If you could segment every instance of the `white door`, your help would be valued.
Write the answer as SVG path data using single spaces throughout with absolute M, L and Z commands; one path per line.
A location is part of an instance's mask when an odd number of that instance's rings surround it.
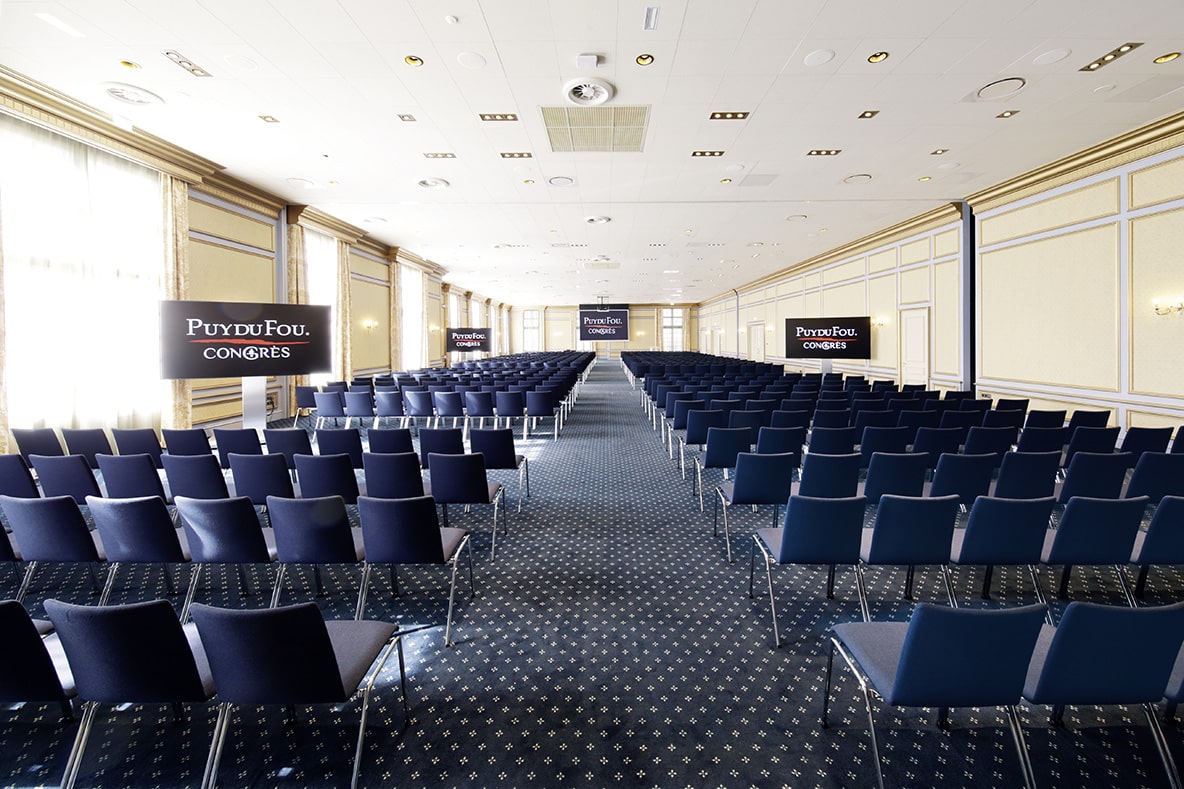
M 929 308 L 919 308 L 900 311 L 900 383 L 929 385 Z
M 723 328 L 715 328 L 713 331 L 713 349 L 712 353 L 717 356 L 722 355 L 723 345 Z
M 747 359 L 763 364 L 765 360 L 765 327 L 764 323 L 750 323 L 748 326 L 747 336 L 748 340 L 748 348 Z

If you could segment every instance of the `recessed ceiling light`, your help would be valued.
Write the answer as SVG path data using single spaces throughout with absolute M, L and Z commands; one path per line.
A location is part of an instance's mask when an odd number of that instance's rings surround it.
M 175 50 L 164 50 L 162 52 L 167 58 L 187 71 L 194 76 L 201 77 L 211 77 L 212 75 L 204 69 L 198 66 L 192 61 Z
M 680 270 L 674 269 L 672 270 L 663 270 L 662 274 L 669 275 L 676 275 L 680 273 Z
M 931 155 L 943 155 L 948 153 L 949 149 L 939 148 L 931 151 Z
M 444 17 L 444 22 L 447 24 L 454 25 L 459 23 L 459 18 L 454 15 L 448 15 Z
M 641 66 L 650 66 L 654 61 L 654 56 L 648 53 L 638 54 L 635 60 L 636 63 Z
M 35 17 L 58 30 L 74 38 L 83 38 L 86 36 L 76 29 L 69 25 L 50 13 L 41 12 L 33 14 Z
M 652 247 L 665 247 L 667 244 L 663 242 L 658 242 L 660 243 L 650 243 L 649 246 Z
M 889 57 L 889 53 L 885 51 L 878 51 L 867 57 L 868 63 L 877 64 L 883 62 Z
M 1071 50 L 1067 49 L 1055 49 L 1044 52 L 1033 59 L 1033 64 L 1042 66 L 1047 65 L 1051 65 L 1064 59 L 1071 54 Z
M 317 188 L 317 183 L 307 178 L 297 177 L 290 177 L 285 179 L 286 183 L 292 186 L 307 189 Z
M 721 150 L 700 150 L 698 151 L 692 151 L 692 157 L 719 157 L 723 156 L 725 152 Z
M 1091 72 L 1111 63 L 1118 58 L 1143 45 L 1142 42 L 1128 42 L 1112 50 L 1101 57 L 1091 62 L 1079 69 L 1079 71 Z
M 932 180 L 930 176 L 923 176 L 918 178 L 918 181 L 922 182 L 926 182 Z
M 482 113 L 478 115 L 481 121 L 491 122 L 518 121 L 518 116 L 513 113 Z
M 803 214 L 793 214 L 785 217 L 785 221 L 795 222 L 800 221 L 807 219 L 807 215 Z
M 712 120 L 743 120 L 748 118 L 750 112 L 727 112 L 715 111 L 710 114 L 709 119 Z
M 1019 110 L 1007 110 L 994 117 L 1004 119 L 1010 118 L 1019 113 Z
M 818 49 L 807 54 L 803 59 L 803 63 L 807 66 L 817 66 L 822 65 L 832 60 L 835 56 L 835 52 L 830 49 Z
M 575 185 L 575 179 L 568 176 L 555 176 L 548 179 L 548 183 L 552 186 L 559 187 L 569 187 Z
M 730 178 L 724 178 L 720 179 L 720 184 L 728 184 L 732 183 L 732 179 Z
M 136 70 L 141 69 L 141 65 L 133 61 L 127 60 L 120 60 L 119 65 L 125 68 Z
M 437 189 L 446 188 L 450 186 L 450 182 L 442 178 L 430 177 L 418 181 L 418 185 L 424 188 Z
M 585 223 L 598 225 L 610 223 L 612 218 L 602 215 L 597 215 L 595 216 L 589 216 L 585 218 Z
M 1117 86 L 1113 84 L 1104 84 L 1096 87 L 1093 91 L 1096 94 L 1101 94 L 1109 92 L 1113 90 Z
M 647 6 L 644 13 L 643 24 L 643 30 L 648 31 L 652 31 L 656 29 L 658 21 L 660 6 Z
M 274 116 L 270 115 L 260 115 L 259 118 L 266 123 L 280 123 L 279 119 Z
M 1156 64 L 1164 64 L 1175 60 L 1180 57 L 1181 53 L 1179 52 L 1170 52 L 1155 58 L 1153 62 Z
M 943 170 L 950 170 L 958 168 L 960 165 L 960 163 L 951 161 L 947 161 L 942 163 L 938 165 L 938 169 Z
M 410 114 L 399 114 L 398 117 L 400 121 L 405 122 L 416 122 L 416 118 Z
M 384 224 L 388 221 L 384 218 L 379 216 L 370 216 L 363 219 L 363 222 L 369 224 Z
M 421 57 L 414 55 L 408 55 L 404 57 L 404 62 L 408 65 L 414 67 L 420 67 L 425 63 Z
M 455 153 L 447 152 L 425 152 L 423 157 L 431 159 L 455 159 L 456 157 Z
M 872 176 L 870 174 L 862 173 L 851 175 L 843 179 L 843 183 L 852 184 L 864 183 L 872 180 Z
M 532 185 L 536 182 L 532 179 L 524 179 L 523 182 L 524 185 Z
M 139 106 L 164 103 L 163 98 L 148 90 L 131 84 L 116 82 L 109 82 L 102 85 L 106 93 L 112 98 L 124 103 Z
M 879 114 L 879 110 L 865 110 L 857 117 L 860 119 L 869 119 L 874 117 Z
M 841 153 L 841 149 L 810 149 L 807 154 L 809 156 L 835 156 Z
M 532 158 L 532 153 L 528 152 L 501 152 L 500 157 L 504 159 L 517 159 Z

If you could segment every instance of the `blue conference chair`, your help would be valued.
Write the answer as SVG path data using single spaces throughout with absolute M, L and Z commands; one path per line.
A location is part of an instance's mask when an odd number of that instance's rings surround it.
M 142 454 L 147 454 L 151 457 L 156 468 L 162 468 L 161 457 L 163 450 L 160 439 L 153 428 L 113 428 L 111 432 L 119 455 Z
M 951 547 L 950 564 L 958 566 L 984 566 L 981 594 L 982 599 L 989 599 L 994 566 L 1026 566 L 1035 588 L 1037 601 L 1044 602 L 1036 567 L 1041 561 L 1050 518 L 1055 502 L 1053 497 L 1013 499 L 981 496 L 974 501 L 965 529 L 955 530 Z M 957 605 L 956 595 L 951 604 Z
M 713 509 L 713 534 L 716 534 L 717 515 L 722 505 L 727 561 L 732 562 L 728 510 L 731 505 L 750 505 L 754 508 L 763 505 L 773 505 L 773 526 L 777 524 L 781 504 L 788 504 L 791 493 L 794 471 L 797 466 L 797 457 L 794 453 L 768 454 L 742 452 L 737 455 L 735 463 L 735 476 L 733 481 L 723 481 L 717 486 Z

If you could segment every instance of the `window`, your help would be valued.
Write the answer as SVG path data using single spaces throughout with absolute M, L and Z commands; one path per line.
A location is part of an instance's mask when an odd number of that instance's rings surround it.
M 329 305 L 332 309 L 331 326 L 336 327 L 338 304 L 338 261 L 337 240 L 331 236 L 305 228 L 305 255 L 307 270 L 308 298 L 309 304 Z M 332 371 L 310 375 L 309 380 L 312 385 L 321 385 L 333 379 L 336 371 Z M 336 365 L 341 356 L 338 331 L 334 327 L 332 358 Z
M 541 334 L 541 323 L 539 310 L 523 310 L 523 342 L 522 351 L 527 352 L 542 351 Z
M 404 370 L 421 369 L 425 363 L 425 351 L 424 328 L 425 319 L 423 274 L 419 269 L 411 265 L 403 264 L 400 271 L 400 302 L 402 314 L 400 331 L 402 339 L 401 348 L 401 362 Z
M 495 307 L 491 305 L 488 326 L 490 333 L 490 355 L 499 355 L 499 344 L 501 332 L 501 317 L 502 311 L 500 307 Z
M 684 349 L 683 343 L 684 329 L 684 310 L 680 308 L 662 308 L 662 351 L 680 351 Z
M 466 326 L 465 317 L 461 309 L 460 302 L 460 296 L 456 291 L 451 291 L 448 296 L 447 309 L 447 314 L 448 326 L 452 328 L 460 328 Z
M 484 316 L 485 310 L 485 305 L 481 300 L 474 298 L 470 300 L 469 328 L 486 328 L 488 324 Z M 481 357 L 482 352 L 478 351 L 473 351 L 468 354 L 468 359 L 477 359 Z
M 166 243 L 163 178 L 155 171 L 0 114 L 0 241 L 3 245 L 6 332 L 5 365 L 10 424 L 19 427 L 149 426 L 159 421 L 161 403 L 168 402 L 167 384 L 160 381 L 159 301 L 166 294 L 163 278 Z

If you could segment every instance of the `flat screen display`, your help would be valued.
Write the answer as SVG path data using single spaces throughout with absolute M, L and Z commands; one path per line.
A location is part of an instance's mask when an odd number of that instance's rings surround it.
M 870 317 L 860 316 L 856 317 L 793 318 L 786 318 L 786 358 L 849 359 L 871 359 Z
M 446 352 L 490 351 L 490 328 L 485 328 L 446 328 Z
M 579 316 L 579 341 L 620 341 L 629 339 L 629 311 L 627 307 L 615 305 L 609 308 L 590 307 L 586 305 L 580 305 Z
M 162 357 L 162 379 L 188 379 L 306 374 L 331 371 L 332 350 L 331 309 L 328 305 L 297 305 L 241 302 L 161 301 L 160 322 Z

